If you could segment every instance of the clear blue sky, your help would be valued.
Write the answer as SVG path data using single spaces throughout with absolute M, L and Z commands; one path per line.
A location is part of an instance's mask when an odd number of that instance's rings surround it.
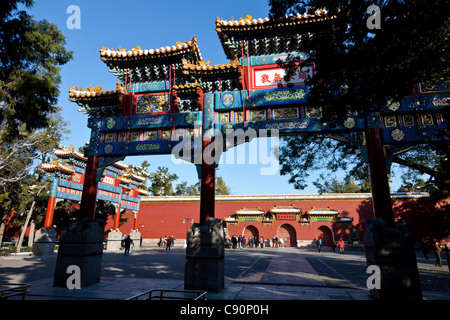
M 191 40 L 195 34 L 198 40 L 198 44 L 203 60 L 210 60 L 212 64 L 228 63 L 215 30 L 215 19 L 219 17 L 225 20 L 238 19 L 250 14 L 256 19 L 268 17 L 269 8 L 267 0 L 229 0 L 225 1 L 177 0 L 173 1 L 135 0 L 122 1 L 90 0 L 37 0 L 30 12 L 37 20 L 44 19 L 57 25 L 66 37 L 66 48 L 74 52 L 74 59 L 61 68 L 62 82 L 60 89 L 59 105 L 63 107 L 63 118 L 70 122 L 70 134 L 62 145 L 79 147 L 89 140 L 90 131 L 87 127 L 87 116 L 77 111 L 79 107 L 68 99 L 68 91 L 70 86 L 84 87 L 101 85 L 104 90 L 116 89 L 116 77 L 108 71 L 107 66 L 100 60 L 99 49 L 103 46 L 111 48 L 123 48 L 130 49 L 139 45 L 143 49 L 154 49 L 173 45 L 178 41 Z M 288 176 L 272 175 L 260 175 L 260 168 L 269 166 L 258 164 L 220 164 L 217 174 L 223 177 L 233 194 L 239 195 L 248 194 L 309 194 L 318 192 L 313 185 L 303 191 L 296 190 L 288 182 Z M 169 167 L 169 172 L 178 174 L 179 179 L 175 184 L 186 181 L 190 184 L 197 182 L 197 175 L 194 165 L 188 163 L 174 164 L 170 156 L 126 157 L 125 163 L 137 165 L 146 160 L 151 163 L 150 171 L 155 171 L 159 165 Z M 71 14 L 66 11 L 70 5 L 78 5 L 81 13 L 81 29 L 68 29 L 67 21 Z M 262 141 L 255 141 L 254 147 L 261 146 Z M 331 178 L 337 174 L 329 172 Z M 393 186 L 395 191 L 399 186 Z M 249 150 L 246 145 L 247 155 Z

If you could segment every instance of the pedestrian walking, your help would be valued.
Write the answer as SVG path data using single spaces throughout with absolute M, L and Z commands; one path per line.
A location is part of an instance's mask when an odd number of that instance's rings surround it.
M 439 243 L 436 241 L 434 245 L 434 251 L 436 259 L 435 264 L 435 266 L 441 267 L 442 265 L 442 263 L 440 253 L 442 249 L 440 247 Z
M 344 253 L 345 245 L 344 241 L 343 241 L 341 237 L 337 244 L 338 249 L 339 247 L 339 251 L 342 255 Z
M 321 238 L 318 238 L 317 242 L 316 242 L 319 254 L 321 252 L 322 240 Z
M 133 244 L 133 240 L 129 237 L 131 236 L 129 234 L 123 241 L 123 246 L 125 250 L 124 251 L 124 255 L 129 256 L 129 255 L 131 244 Z
M 166 247 L 166 251 L 169 250 L 170 250 L 171 244 L 171 238 L 167 238 Z

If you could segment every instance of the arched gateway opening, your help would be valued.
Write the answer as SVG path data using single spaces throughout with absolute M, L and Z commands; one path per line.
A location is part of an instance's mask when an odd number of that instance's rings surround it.
M 326 226 L 320 226 L 316 231 L 315 238 L 317 239 L 321 238 L 322 240 L 322 245 L 329 246 L 332 244 L 333 240 L 333 236 L 332 232 L 330 228 Z
M 292 225 L 288 224 L 282 224 L 278 230 L 277 234 L 278 240 L 283 239 L 284 243 L 284 246 L 296 246 L 297 244 L 297 240 L 296 231 L 294 227 Z
M 251 225 L 249 226 L 248 226 L 244 229 L 243 234 L 247 240 L 248 239 L 251 237 L 259 238 L 259 234 L 258 230 L 255 226 Z

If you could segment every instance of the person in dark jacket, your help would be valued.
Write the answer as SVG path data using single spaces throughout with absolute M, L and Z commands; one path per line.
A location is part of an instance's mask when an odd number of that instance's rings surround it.
M 125 255 L 129 255 L 131 244 L 133 244 L 133 240 L 129 237 L 131 236 L 129 234 L 123 241 L 123 245 L 125 249 L 124 254 Z

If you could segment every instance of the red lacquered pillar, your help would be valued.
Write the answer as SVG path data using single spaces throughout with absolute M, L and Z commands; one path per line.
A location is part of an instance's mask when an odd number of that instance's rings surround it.
M 80 209 L 80 218 L 86 217 L 95 220 L 95 214 L 97 194 L 97 189 L 98 187 L 97 183 L 96 178 L 98 167 L 98 155 L 90 155 L 89 154 L 85 173 L 85 177 L 81 202 Z
M 394 216 L 393 212 L 386 166 L 381 136 L 380 129 L 376 128 L 369 128 L 366 132 L 366 140 L 368 152 L 369 164 L 369 172 L 372 196 L 372 202 L 375 218 L 383 218 L 388 226 L 394 226 Z
M 135 211 L 134 214 L 134 219 L 133 230 L 138 230 L 138 225 L 139 215 L 139 211 Z
M 215 218 L 215 162 L 210 160 L 214 158 L 214 148 L 208 147 L 212 142 L 213 144 L 213 139 L 205 138 L 206 142 L 204 139 L 202 146 L 202 157 L 201 178 L 200 201 L 200 224 L 204 224 L 211 218 Z M 207 162 L 205 158 L 209 158 Z
M 49 197 L 49 199 L 46 214 L 44 222 L 44 228 L 49 229 L 52 227 L 54 211 L 55 206 L 56 202 L 56 197 L 52 196 Z
M 119 229 L 120 219 L 121 204 L 119 203 L 117 210 L 116 210 L 114 222 L 113 230 L 115 230 Z

